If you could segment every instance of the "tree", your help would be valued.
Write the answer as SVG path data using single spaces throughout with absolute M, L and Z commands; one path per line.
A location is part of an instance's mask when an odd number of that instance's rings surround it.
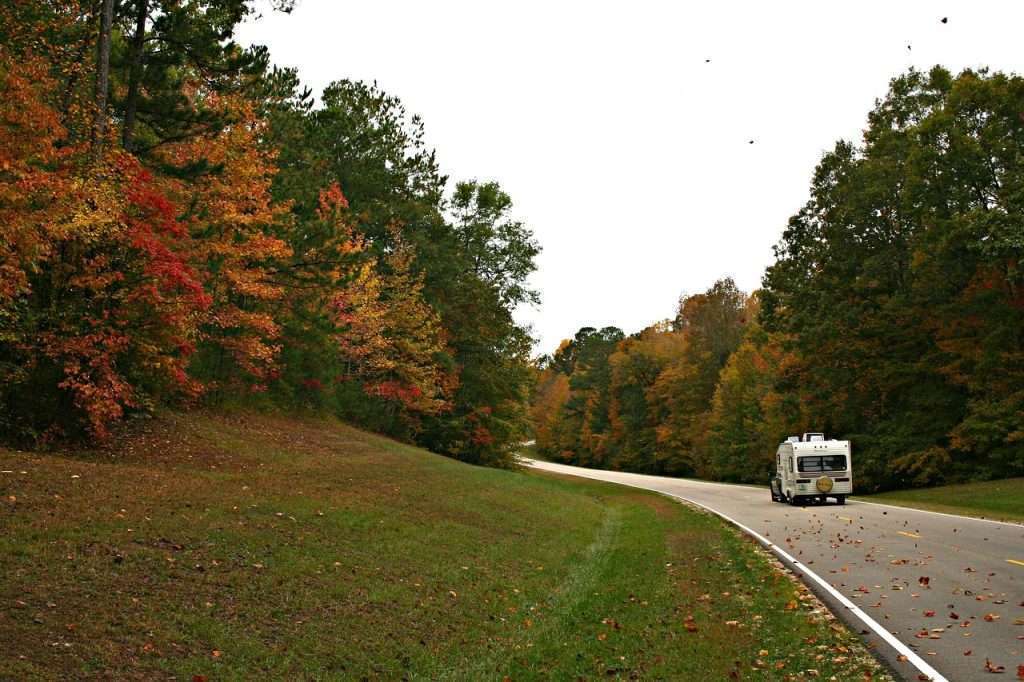
M 607 327 L 598 330 L 591 327 L 583 327 L 577 332 L 571 343 L 574 348 L 575 362 L 574 370 L 569 377 L 569 395 L 560 412 L 557 426 L 553 429 L 557 435 L 554 444 L 559 458 L 572 463 L 599 466 L 608 462 L 610 453 L 608 449 L 611 424 L 609 414 L 611 371 L 608 359 L 625 336 L 619 328 Z
M 109 91 L 110 59 L 114 0 L 101 0 L 100 11 L 100 21 L 97 54 L 95 107 L 95 118 L 93 134 L 93 142 L 98 148 L 103 145 L 107 127 L 107 103 Z
M 525 439 L 529 429 L 527 407 L 531 373 L 529 355 L 532 343 L 528 331 L 517 323 L 512 315 L 517 305 L 536 301 L 536 294 L 526 286 L 525 279 L 535 269 L 534 258 L 539 250 L 530 232 L 522 223 L 509 219 L 512 202 L 496 184 L 459 183 L 452 201 L 452 219 L 434 242 L 432 259 L 425 262 L 436 267 L 426 273 L 424 294 L 441 314 L 459 380 L 452 411 L 427 422 L 422 443 L 474 463 L 511 464 L 511 448 Z
M 755 321 L 747 327 L 743 342 L 729 357 L 719 376 L 708 418 L 706 436 L 701 445 L 705 458 L 704 471 L 711 479 L 762 484 L 774 470 L 774 452 L 784 434 L 801 431 L 799 414 L 795 413 L 792 399 L 777 392 L 778 376 L 783 359 L 778 340 L 765 333 Z
M 336 293 L 334 299 L 335 317 L 338 328 L 336 336 L 346 368 L 343 379 L 357 381 L 366 397 L 375 401 L 378 427 L 410 437 L 419 431 L 421 417 L 445 412 L 451 408 L 449 399 L 457 381 L 441 358 L 447 354 L 439 315 L 422 299 L 422 277 L 411 272 L 412 250 L 394 236 L 398 248 L 387 256 L 385 272 L 377 272 L 375 260 L 364 263 L 350 282 Z
M 210 303 L 189 260 L 191 241 L 162 185 L 132 157 L 110 149 L 98 154 L 86 144 L 64 145 L 67 133 L 50 98 L 56 90 L 47 62 L 23 55 L 15 63 L 10 54 L 0 52 L 0 218 L 5 226 L 5 243 L 0 252 L 0 376 L 0 417 L 8 434 L 35 441 L 87 431 L 99 439 L 126 409 L 142 409 L 168 393 L 194 394 L 197 387 L 184 370 L 195 340 L 195 319 Z
M 247 390 L 262 391 L 275 375 L 280 329 L 274 314 L 274 304 L 283 298 L 284 289 L 270 277 L 275 263 L 292 255 L 288 244 L 272 234 L 274 223 L 284 219 L 288 207 L 271 201 L 270 187 L 275 170 L 271 156 L 256 143 L 263 124 L 246 101 L 232 98 L 220 99 L 211 95 L 207 107 L 225 109 L 239 124 L 204 138 L 194 138 L 163 146 L 156 157 L 164 169 L 206 169 L 202 172 L 164 176 L 167 193 L 177 205 L 185 207 L 180 218 L 193 239 L 192 262 L 203 275 L 203 283 L 212 303 L 201 324 L 202 336 L 191 372 L 214 392 L 245 385 Z
M 207 108 L 205 98 L 190 96 L 197 88 L 222 98 L 244 96 L 260 86 L 261 78 L 268 67 L 268 54 L 264 48 L 243 49 L 232 40 L 235 29 L 252 10 L 248 0 L 129 0 L 115 4 L 113 47 L 110 62 L 113 113 L 121 125 L 121 137 L 124 148 L 145 157 L 164 144 L 184 141 L 196 136 L 214 134 L 235 121 L 231 115 L 237 112 L 215 105 Z M 288 12 L 291 5 L 287 3 L 281 9 Z
M 783 334 L 786 350 L 796 358 L 783 380 L 803 387 L 805 412 L 824 429 L 858 440 L 864 482 L 881 487 L 1024 471 L 1019 438 L 1021 418 L 1019 386 L 1021 349 L 1020 260 L 1020 172 L 1014 150 L 1020 148 L 1024 126 L 1020 118 L 1024 85 L 1020 78 L 966 71 L 956 77 L 937 67 L 927 74 L 914 71 L 893 80 L 887 97 L 871 113 L 862 148 L 842 142 L 823 159 L 815 175 L 808 204 L 790 222 L 766 276 L 762 319 L 767 330 Z
M 512 317 L 515 306 L 538 300 L 526 284 L 538 249 L 528 228 L 511 217 L 511 200 L 496 183 L 461 183 L 449 199 L 432 151 L 423 143 L 423 123 L 377 87 L 343 80 L 328 86 L 317 108 L 293 69 L 271 69 L 265 48 L 243 49 L 232 41 L 235 28 L 253 9 L 246 0 L 55 0 L 0 4 L 0 82 L 3 86 L 0 213 L 7 221 L 0 253 L 0 375 L 0 419 L 31 436 L 56 426 L 68 432 L 82 425 L 98 437 L 126 410 L 145 409 L 178 397 L 247 400 L 325 409 L 469 461 L 505 466 L 527 427 L 530 333 Z M 40 401 L 21 408 L 13 398 L 28 385 Z M 291 1 L 277 0 L 274 8 L 288 11 Z
M 539 294 L 526 286 L 526 280 L 535 268 L 534 260 L 539 253 L 539 248 L 531 233 L 521 221 L 512 220 L 509 216 L 512 206 L 511 198 L 495 183 L 461 182 L 456 184 L 450 207 L 453 214 L 456 233 L 470 270 L 468 274 L 489 286 L 496 292 L 499 304 L 507 310 L 523 303 L 539 304 Z
M 555 431 L 557 427 L 560 413 L 569 396 L 569 381 L 566 375 L 556 370 L 549 369 L 538 369 L 531 404 L 530 416 L 537 449 L 541 454 L 550 457 L 557 454 L 557 437 Z
M 425 417 L 415 439 L 424 446 L 474 462 L 509 463 L 509 447 L 522 439 L 527 430 L 526 397 L 529 385 L 529 335 L 512 317 L 514 306 L 537 298 L 525 284 L 538 248 L 523 224 L 510 218 L 511 200 L 496 184 L 465 183 L 458 186 L 447 204 L 444 193 L 446 179 L 440 174 L 433 152 L 425 146 L 423 122 L 406 111 L 399 100 L 373 85 L 340 80 L 324 89 L 321 108 L 309 108 L 301 97 L 288 98 L 268 115 L 277 126 L 270 131 L 281 147 L 274 187 L 274 197 L 291 202 L 295 224 L 313 229 L 288 229 L 290 235 L 318 235 L 316 190 L 325 183 L 336 183 L 345 193 L 353 221 L 366 239 L 367 255 L 376 259 L 378 274 L 386 280 L 391 271 L 388 255 L 399 247 L 397 234 L 409 254 L 408 277 L 420 278 L 422 299 L 439 315 L 446 349 L 435 358 L 451 389 L 450 408 Z M 306 248 L 289 236 L 293 249 Z M 343 413 L 353 415 L 349 407 L 341 406 Z
M 704 293 L 682 298 L 674 322 L 675 329 L 685 336 L 685 344 L 679 356 L 664 369 L 651 390 L 659 409 L 658 443 L 664 454 L 664 467 L 674 473 L 692 475 L 705 472 L 706 462 L 700 447 L 705 437 L 712 399 L 719 379 L 719 374 L 733 351 L 738 347 L 751 314 L 747 298 L 729 277 L 718 281 Z
M 659 377 L 666 367 L 681 356 L 686 346 L 686 335 L 672 330 L 668 322 L 662 322 L 622 341 L 608 360 L 611 370 L 609 416 L 614 466 L 618 468 L 655 473 L 664 472 L 664 453 L 657 440 L 658 412 L 653 389 Z

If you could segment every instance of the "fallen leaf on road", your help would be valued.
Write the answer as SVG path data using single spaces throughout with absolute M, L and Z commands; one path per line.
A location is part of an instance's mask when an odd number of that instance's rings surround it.
M 1005 666 L 994 664 L 988 659 L 986 657 L 985 666 L 985 670 L 990 673 L 1001 673 L 1005 672 Z
M 997 614 L 993 613 L 988 613 L 983 617 L 985 621 L 989 622 L 993 622 L 1001 617 Z

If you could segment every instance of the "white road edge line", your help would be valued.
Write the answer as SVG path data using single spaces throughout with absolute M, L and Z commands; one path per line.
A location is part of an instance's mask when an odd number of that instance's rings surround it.
M 724 514 L 703 504 L 677 494 L 654 490 L 638 485 L 584 476 L 579 476 L 610 483 L 632 487 L 662 494 L 666 496 L 682 500 L 713 513 L 741 530 L 794 566 L 799 566 L 802 574 L 809 577 L 886 642 L 932 682 L 950 682 L 907 646 L 888 631 L 830 584 L 782 549 L 754 530 Z
M 810 578 L 879 636 L 894 649 L 905 657 L 921 673 L 934 682 L 949 682 L 946 678 L 921 658 L 911 649 L 893 635 L 825 580 L 779 547 L 757 532 L 726 515 L 702 504 L 678 495 L 668 494 L 672 497 L 684 500 L 715 514 L 754 538 L 760 543 L 793 565 L 799 567 L 802 574 Z
M 938 515 L 968 521 L 974 521 L 983 522 L 1019 528 L 1024 528 L 1024 523 L 1007 521 L 1002 521 L 991 519 L 940 512 L 913 507 L 898 505 L 894 505 L 869 501 L 853 497 L 848 501 L 860 504 L 865 504 L 884 507 L 892 509 Z

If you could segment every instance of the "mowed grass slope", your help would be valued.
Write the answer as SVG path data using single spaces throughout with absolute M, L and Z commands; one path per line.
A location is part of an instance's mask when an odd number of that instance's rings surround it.
M 755 546 L 715 519 L 657 495 L 605 484 L 472 467 L 325 420 L 192 415 L 150 421 L 109 452 L 41 454 L 0 452 L 0 679 L 75 678 L 221 680 L 266 679 L 592 679 L 612 677 L 654 679 L 784 678 L 811 670 L 841 679 L 884 676 L 853 635 L 835 623 Z
M 912 507 L 948 513 L 966 515 L 999 520 L 1024 521 L 1024 477 L 1000 480 L 952 485 L 928 488 L 889 492 L 860 497 L 866 501 Z

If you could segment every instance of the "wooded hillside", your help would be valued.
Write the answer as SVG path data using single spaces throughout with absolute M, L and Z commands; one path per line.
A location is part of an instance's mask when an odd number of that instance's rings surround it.
M 496 183 L 448 182 L 423 140 L 424 123 L 376 85 L 339 79 L 325 89 L 317 104 L 294 70 L 273 68 L 265 48 L 243 48 L 232 40 L 237 25 L 256 11 L 246 0 L 13 1 L 0 7 L 0 348 L 0 432 L 6 440 L 39 444 L 70 437 L 105 438 L 116 421 L 164 405 L 243 403 L 329 411 L 361 425 L 473 462 L 504 464 L 524 432 L 530 337 L 512 318 L 513 308 L 538 296 L 524 285 L 539 249 L 529 229 L 511 217 L 511 199 Z

